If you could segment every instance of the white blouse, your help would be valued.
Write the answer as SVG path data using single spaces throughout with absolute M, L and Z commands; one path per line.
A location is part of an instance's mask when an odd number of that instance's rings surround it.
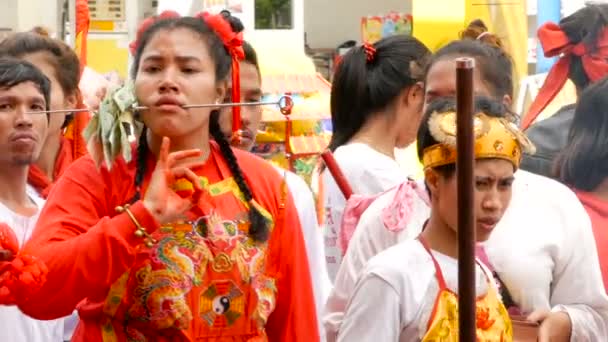
M 339 333 L 338 341 L 387 341 L 414 342 L 419 341 L 424 337 L 439 290 L 434 264 L 431 257 L 418 240 L 407 240 L 392 247 L 371 258 L 360 276 L 352 296 L 346 308 L 346 312 Z M 448 288 L 456 293 L 458 292 L 458 260 L 433 250 L 433 255 L 438 263 Z M 477 264 L 476 294 L 480 296 L 487 294 L 489 277 Z
M 0 306 L 0 341 L 5 342 L 59 342 L 63 341 L 64 333 L 64 319 L 44 321 L 31 318 L 22 313 L 16 306 Z M 44 200 L 39 197 L 34 189 L 28 186 L 27 191 L 29 196 L 39 208 L 38 212 L 32 216 L 24 216 L 14 212 L 0 202 L 0 221 L 6 223 L 14 232 L 18 240 L 20 247 L 30 238 L 37 222 L 40 211 L 44 204 Z
M 407 179 L 407 175 L 395 160 L 363 143 L 351 143 L 337 148 L 333 154 L 336 161 L 355 194 L 364 195 L 375 195 L 403 182 Z M 330 278 L 333 282 L 342 260 L 342 252 L 337 243 L 346 200 L 329 171 L 325 170 L 323 174 L 325 222 L 324 233 L 326 261 Z
M 572 320 L 572 341 L 608 341 L 608 300 L 603 285 L 597 252 L 589 218 L 584 208 L 571 190 L 556 181 L 521 170 L 515 174 L 511 204 L 485 246 L 490 262 L 508 289 L 513 299 L 526 314 L 538 309 L 565 310 Z M 333 341 L 340 327 L 346 304 L 354 290 L 354 285 L 360 271 L 370 258 L 400 241 L 411 239 L 419 234 L 421 226 L 412 222 L 399 233 L 390 232 L 384 228 L 380 213 L 393 196 L 387 193 L 373 203 L 363 215 L 351 240 L 326 308 L 327 313 L 324 319 L 328 341 Z

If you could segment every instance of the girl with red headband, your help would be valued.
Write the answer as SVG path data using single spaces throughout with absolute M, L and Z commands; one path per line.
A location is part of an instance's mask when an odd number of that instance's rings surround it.
M 583 8 L 569 16 L 564 18 L 557 24 L 550 22 L 543 25 L 538 31 L 538 38 L 543 48 L 546 57 L 560 57 L 549 72 L 542 86 L 522 122 L 522 128 L 527 130 L 527 134 L 537 147 L 537 153 L 533 155 L 525 155 L 522 164 L 523 169 L 549 177 L 554 177 L 553 164 L 556 157 L 566 145 L 568 140 L 568 132 L 574 116 L 575 104 L 562 107 L 559 111 L 547 119 L 532 125 L 540 114 L 561 90 L 568 79 L 572 81 L 576 88 L 578 95 L 590 85 L 608 75 L 608 4 L 588 4 Z
M 180 17 L 175 12 L 165 12 L 158 17 L 144 22 L 135 42 L 132 75 L 136 100 L 145 108 L 138 113 L 145 126 L 132 162 L 119 157 L 110 165 L 104 164 L 98 169 L 92 157 L 80 158 L 58 183 L 49 198 L 33 237 L 24 250 L 44 261 L 48 268 L 47 280 L 39 291 L 18 300 L 19 309 L 35 318 L 49 319 L 69 314 L 77 305 L 81 319 L 72 341 L 317 341 L 318 333 L 305 247 L 291 195 L 284 189 L 272 166 L 249 153 L 231 149 L 213 113 L 218 109 L 202 108 L 183 109 L 182 105 L 218 103 L 223 100 L 227 87 L 226 77 L 242 55 L 241 38 L 221 16 Z

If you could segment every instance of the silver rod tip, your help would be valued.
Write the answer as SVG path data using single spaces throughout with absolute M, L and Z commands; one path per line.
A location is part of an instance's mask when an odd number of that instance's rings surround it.
M 456 67 L 460 69 L 471 69 L 475 67 L 475 61 L 473 58 L 467 57 L 456 58 Z

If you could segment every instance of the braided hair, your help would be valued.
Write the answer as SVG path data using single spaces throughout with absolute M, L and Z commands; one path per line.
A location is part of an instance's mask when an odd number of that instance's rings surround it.
M 210 55 L 215 64 L 216 78 L 221 81 L 227 77 L 231 69 L 231 58 L 221 40 L 203 19 L 192 17 L 179 17 L 175 15 L 161 15 L 156 20 L 143 23 L 139 30 L 136 43 L 133 47 L 134 57 L 134 63 L 131 72 L 132 78 L 135 78 L 139 66 L 142 53 L 146 45 L 157 32 L 177 28 L 186 28 L 200 35 L 209 47 Z M 219 111 L 215 110 L 211 112 L 209 132 L 218 145 L 222 156 L 227 163 L 237 185 L 249 207 L 248 212 L 250 224 L 249 236 L 256 241 L 265 242 L 269 236 L 269 223 L 254 203 L 253 195 L 235 156 L 230 144 L 220 129 L 219 120 Z M 147 130 L 145 127 L 139 139 L 137 154 L 137 166 L 135 180 L 136 192 L 132 199 L 133 202 L 141 199 L 141 188 L 146 170 L 146 157 L 148 153 L 147 138 Z M 228 21 L 235 32 L 243 31 L 243 26 L 239 19 L 222 13 L 223 19 Z

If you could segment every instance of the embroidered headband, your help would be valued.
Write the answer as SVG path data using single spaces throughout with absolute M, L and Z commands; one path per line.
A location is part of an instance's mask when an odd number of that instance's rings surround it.
M 476 159 L 498 158 L 510 161 L 517 169 L 520 164 L 522 152 L 533 154 L 535 150 L 534 146 L 528 139 L 515 125 L 504 118 L 491 117 L 483 113 L 477 113 L 474 117 L 474 128 L 475 140 L 474 153 Z M 429 120 L 429 129 L 432 136 L 439 143 L 426 148 L 423 152 L 422 162 L 424 169 L 432 168 L 455 163 L 457 158 L 456 141 L 456 113 L 452 111 L 444 113 L 433 113 Z
M 545 57 L 549 57 L 560 56 L 559 60 L 551 68 L 538 94 L 531 105 L 522 123 L 522 129 L 527 129 L 538 116 L 562 89 L 568 78 L 572 56 L 580 56 L 585 73 L 592 83 L 608 75 L 608 28 L 602 29 L 594 43 L 595 47 L 591 49 L 584 43 L 584 38 L 581 42 L 574 44 L 568 37 L 558 24 L 550 22 L 540 27 L 538 31 L 538 38 L 543 48 Z

